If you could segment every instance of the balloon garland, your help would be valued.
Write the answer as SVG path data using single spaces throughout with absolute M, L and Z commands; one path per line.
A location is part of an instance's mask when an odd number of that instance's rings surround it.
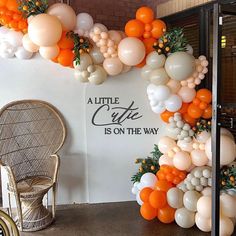
M 139 172 L 131 178 L 134 183 L 132 191 L 136 196 L 137 202 L 141 205 L 140 212 L 144 219 L 151 220 L 157 217 L 162 223 L 170 223 L 174 221 L 181 227 L 190 228 L 196 224 L 199 229 L 205 232 L 211 231 L 211 162 L 212 158 L 211 145 L 211 124 L 212 108 L 211 104 L 212 96 L 211 91 L 205 88 L 196 91 L 196 87 L 200 84 L 208 70 L 208 62 L 205 56 L 193 57 L 193 49 L 188 43 L 181 28 L 167 30 L 165 23 L 159 19 L 154 19 L 154 12 L 148 7 L 142 7 L 137 10 L 135 19 L 129 20 L 125 26 L 125 32 L 107 29 L 103 24 L 93 22 L 93 18 L 87 13 L 80 13 L 76 15 L 73 9 L 66 4 L 58 3 L 49 6 L 46 0 L 17 1 L 13 0 L 0 0 L 0 57 L 7 58 L 15 57 L 22 59 L 29 59 L 36 51 L 45 59 L 64 66 L 73 68 L 75 72 L 75 78 L 82 82 L 89 82 L 93 84 L 101 84 L 107 79 L 107 75 L 113 76 L 127 72 L 134 66 L 141 67 L 141 77 L 150 82 L 146 89 L 152 111 L 157 113 L 166 124 L 167 131 L 165 136 L 161 138 L 155 147 L 151 157 L 139 159 L 135 162 L 141 164 Z M 234 137 L 227 129 L 221 129 L 221 197 L 221 216 L 220 223 L 221 235 L 232 235 L 236 215 L 235 202 L 236 174 L 235 163 L 236 151 Z

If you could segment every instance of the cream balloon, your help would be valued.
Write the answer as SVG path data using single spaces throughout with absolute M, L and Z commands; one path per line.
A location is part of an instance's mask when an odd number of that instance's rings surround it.
M 42 57 L 46 59 L 50 60 L 58 56 L 60 50 L 58 46 L 56 44 L 55 46 L 45 47 L 40 47 L 39 52 Z
M 103 63 L 103 66 L 108 75 L 114 76 L 117 75 L 121 73 L 123 69 L 123 65 L 119 59 L 120 58 L 106 58 Z
M 166 84 L 169 80 L 169 78 L 164 68 L 158 68 L 160 69 L 155 69 L 150 72 L 150 76 L 149 78 L 150 82 L 156 85 L 162 85 Z
M 194 226 L 195 222 L 195 213 L 190 211 L 185 208 L 180 208 L 176 210 L 175 215 L 175 220 L 178 225 L 183 228 L 190 228 Z
M 57 17 L 46 14 L 39 14 L 33 18 L 28 27 L 28 32 L 29 36 L 33 43 L 39 46 L 43 46 L 46 47 L 55 45 L 60 40 L 62 33 L 62 27 L 60 22 L 58 18 Z
M 185 193 L 183 197 L 183 203 L 185 208 L 190 211 L 195 212 L 197 211 L 197 203 L 198 201 L 201 196 L 201 194 L 196 191 L 189 191 L 185 192 Z
M 229 136 L 234 142 L 234 137 L 232 133 L 228 130 L 225 128 L 221 128 L 220 131 L 221 135 L 224 135 Z
M 94 64 L 102 64 L 104 60 L 105 59 L 103 55 L 100 51 L 98 47 L 95 46 L 90 50 L 89 55 L 90 55 L 92 59 Z
M 186 87 L 181 87 L 179 91 L 178 90 L 178 94 L 181 98 L 184 103 L 188 103 L 192 102 L 196 95 L 196 90 L 192 88 Z
M 172 79 L 170 79 L 166 85 L 168 86 L 173 94 L 175 94 L 180 90 L 181 86 L 180 82 Z
M 181 152 L 177 152 L 174 156 L 173 159 L 173 163 L 176 168 L 180 170 L 187 170 L 191 167 L 192 163 L 190 155 L 187 152 L 183 151 L 179 151 Z
M 211 187 L 207 187 L 203 189 L 201 193 L 202 193 L 203 196 L 211 196 L 212 195 L 212 191 Z
M 210 232 L 211 230 L 211 220 L 210 218 L 206 218 L 198 213 L 196 213 L 195 218 L 195 222 L 197 226 L 201 231 L 206 232 Z
M 201 143 L 205 144 L 207 140 L 211 137 L 211 133 L 208 131 L 204 131 L 200 132 L 200 133 L 196 135 L 196 140 L 200 143 Z
M 115 43 L 116 44 L 118 45 L 122 39 L 122 38 L 121 34 L 117 31 L 113 30 L 109 30 L 108 33 L 109 39 L 113 40 Z
M 94 24 L 94 22 L 92 16 L 87 13 L 79 13 L 76 18 L 76 29 L 81 29 L 85 31 L 87 31 L 91 30 Z
M 234 225 L 232 221 L 227 217 L 225 216 L 221 216 L 220 219 L 220 226 L 219 224 L 220 232 L 220 236 L 231 236 L 233 234 L 234 230 Z
M 185 52 L 177 52 L 173 53 L 166 59 L 165 66 L 166 71 L 170 78 L 174 79 L 179 81 L 184 80 L 191 76 L 195 69 L 195 58 L 191 55 Z
M 207 165 L 207 164 L 209 160 L 204 150 L 200 150 L 196 149 L 197 150 L 193 150 L 191 153 L 192 163 L 196 166 L 202 166 Z
M 164 137 L 161 137 L 158 143 L 158 147 L 161 153 L 165 154 L 166 153 L 170 150 L 176 146 L 176 144 L 174 140 L 166 136 L 162 136 Z
M 39 46 L 33 43 L 31 39 L 30 39 L 28 34 L 26 34 L 24 35 L 22 40 L 23 46 L 27 51 L 32 52 L 37 52 L 39 50 Z
M 123 68 L 122 73 L 126 73 L 131 70 L 131 68 L 133 67 L 129 66 L 123 64 Z
M 235 204 L 236 202 L 233 196 L 232 196 L 228 194 L 225 193 L 220 196 L 220 203 L 223 216 L 224 215 L 228 217 L 236 217 L 236 204 Z
M 234 141 L 230 137 L 225 135 L 221 135 L 220 138 L 220 164 L 223 165 L 227 165 L 234 161 L 234 160 L 236 156 L 236 150 Z M 210 161 L 211 159 L 212 161 L 211 143 L 211 137 L 206 141 L 205 148 L 206 154 Z
M 187 142 L 184 140 L 178 140 L 177 144 L 181 149 L 183 151 L 189 152 L 190 153 L 193 149 L 192 144 L 193 146 L 193 142 Z
M 141 72 L 141 77 L 146 80 L 150 80 L 150 75 L 153 70 L 149 65 L 146 65 L 142 67 Z
M 88 79 L 90 83 L 97 85 L 99 85 L 103 83 L 107 78 L 107 75 L 106 71 L 103 69 L 104 68 L 98 65 L 95 65 L 95 71 L 92 73 L 90 75 Z
M 106 26 L 100 23 L 95 23 L 92 29 L 90 30 L 93 31 L 95 27 L 96 28 L 99 28 L 101 32 L 107 32 L 108 30 Z
M 128 37 L 121 40 L 118 46 L 118 54 L 119 58 L 121 61 L 123 63 L 130 66 L 134 66 L 140 63 L 141 63 L 145 56 L 145 47 L 142 41 L 136 38 L 132 37 Z
M 173 158 L 172 158 L 167 155 L 162 155 L 159 159 L 159 164 L 160 166 L 164 165 L 173 166 Z
M 66 4 L 62 3 L 55 3 L 48 8 L 47 13 L 48 14 L 54 16 L 56 16 L 60 21 L 62 25 L 63 30 L 66 31 L 74 30 L 76 25 L 76 16 L 75 12 L 72 7 Z
M 164 54 L 160 54 L 160 56 L 156 51 L 152 51 L 154 52 L 149 53 L 146 59 L 146 64 L 152 68 L 153 69 L 158 69 L 164 67 L 164 66 L 166 59 L 165 55 Z
M 204 196 L 200 197 L 197 203 L 197 210 L 200 215 L 204 217 L 209 218 L 211 217 L 211 208 L 212 210 L 211 205 L 211 196 Z
M 88 82 L 89 82 L 88 77 L 89 77 L 89 73 L 87 71 L 83 71 L 75 70 L 74 72 L 74 76 L 76 80 L 78 80 L 83 83 Z
M 183 195 L 184 195 L 183 191 L 178 188 L 174 187 L 174 188 L 169 189 L 167 193 L 167 201 L 170 207 L 171 206 L 172 208 L 176 208 L 176 209 L 184 207 L 183 206 Z
M 83 71 L 88 69 L 86 68 L 90 67 L 88 66 L 93 64 L 93 63 L 92 59 L 88 53 L 84 53 L 80 55 L 80 64 L 76 65 L 75 61 L 74 64 L 74 68 L 77 70 Z

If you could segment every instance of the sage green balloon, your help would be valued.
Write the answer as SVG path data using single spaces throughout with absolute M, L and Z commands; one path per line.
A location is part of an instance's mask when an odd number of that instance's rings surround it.
M 185 52 L 176 52 L 172 54 L 166 59 L 165 65 L 165 69 L 170 78 L 179 81 L 185 80 L 192 75 L 195 70 L 195 58 L 191 55 Z
M 161 54 L 160 56 L 156 51 L 152 51 L 154 52 L 149 53 L 146 59 L 146 64 L 152 68 L 152 69 L 156 69 L 164 67 L 164 66 L 166 59 L 165 55 Z
M 150 79 L 150 82 L 156 85 L 165 85 L 169 80 L 168 74 L 166 72 L 164 68 L 158 68 L 160 69 L 155 69 L 151 71 L 149 81 Z
M 178 225 L 183 228 L 190 228 L 194 226 L 195 222 L 195 213 L 186 209 L 187 208 L 180 208 L 176 210 L 175 215 L 175 220 Z

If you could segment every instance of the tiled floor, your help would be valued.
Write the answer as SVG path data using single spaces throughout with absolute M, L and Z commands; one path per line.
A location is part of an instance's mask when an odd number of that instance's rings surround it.
M 191 229 L 182 229 L 175 224 L 166 225 L 159 223 L 157 219 L 149 222 L 142 219 L 139 214 L 139 208 L 135 202 L 126 202 L 122 203 L 114 203 L 90 205 L 82 205 L 72 206 L 68 208 L 59 210 L 57 212 L 57 218 L 54 224 L 45 230 L 32 233 L 21 233 L 21 236 L 155 236 L 206 236 L 211 234 L 202 233 L 195 227 Z

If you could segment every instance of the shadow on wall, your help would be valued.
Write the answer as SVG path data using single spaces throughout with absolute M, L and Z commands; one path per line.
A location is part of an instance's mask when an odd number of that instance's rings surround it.
M 112 0 L 88 0 L 90 1 L 84 0 L 71 0 L 71 5 L 77 14 L 82 12 L 86 12 L 90 14 L 93 18 L 96 23 L 101 23 L 105 25 L 110 29 L 119 30 L 124 30 L 124 27 L 128 20 L 135 18 L 135 13 L 138 8 L 142 6 L 148 6 L 152 8 L 156 13 L 156 0 L 118 0 L 120 1 Z M 49 4 L 55 3 L 60 1 L 53 0 L 49 0 Z
M 71 204 L 75 203 L 79 203 L 87 201 L 87 186 L 86 159 L 84 153 L 70 153 L 73 138 L 71 134 L 71 128 L 66 121 L 67 134 L 65 143 L 62 149 L 59 153 L 60 157 L 60 162 L 59 177 L 58 181 L 59 185 L 59 193 L 63 198 L 59 204 L 69 203 Z M 63 200 L 66 199 L 66 202 Z

